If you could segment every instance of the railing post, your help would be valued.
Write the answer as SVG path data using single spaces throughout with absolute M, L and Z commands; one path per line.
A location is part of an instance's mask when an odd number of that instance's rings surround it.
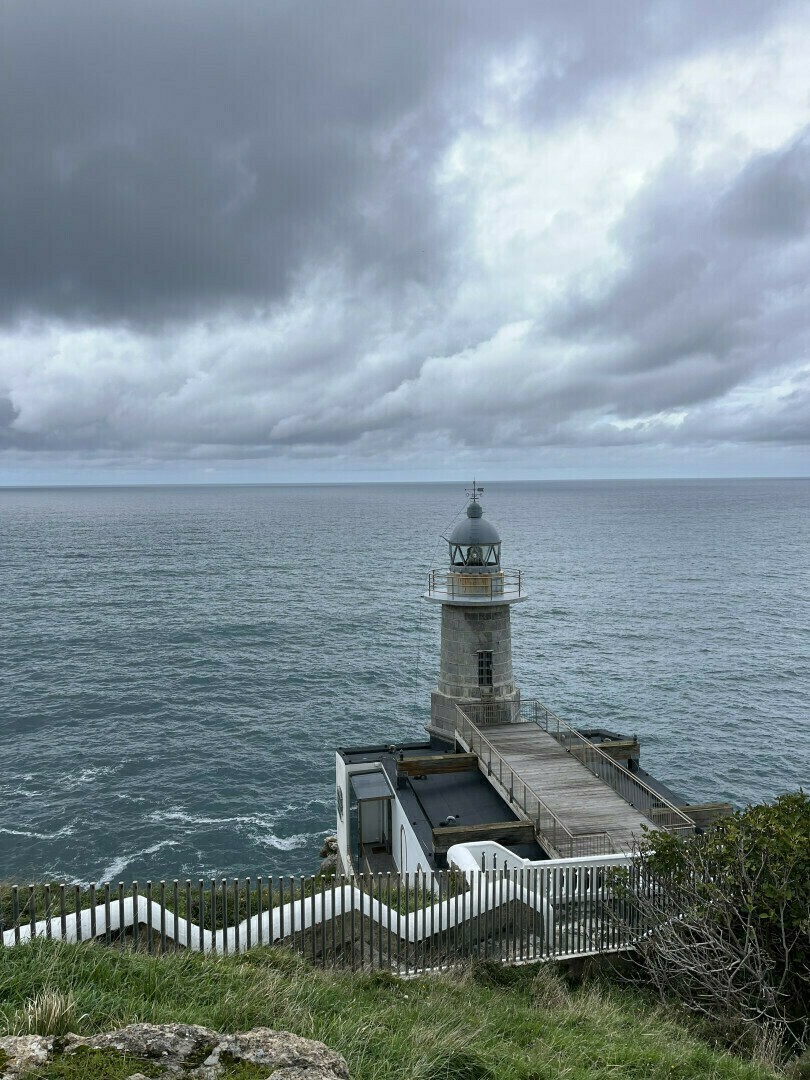
M 152 884 L 151 880 L 147 880 L 146 885 L 147 921 L 147 951 L 150 956 L 153 950 L 152 903 Z
M 251 880 L 248 876 L 245 881 L 246 917 L 246 949 L 252 948 L 251 903 Z
M 259 945 L 263 944 L 264 937 L 263 932 L 263 880 L 262 876 L 257 876 L 257 941 Z
M 239 917 L 239 899 L 240 895 L 239 882 L 236 878 L 233 881 L 233 916 L 235 937 L 234 946 L 234 950 L 237 954 L 240 950 Z
M 75 885 L 75 902 L 76 924 L 76 937 L 77 941 L 82 941 L 81 904 L 81 889 L 80 885 Z
M 221 897 L 222 919 L 222 949 L 223 955 L 228 955 L 228 942 L 227 938 L 228 922 L 228 897 L 227 880 L 224 876 L 221 880 Z
M 217 949 L 216 934 L 216 899 L 217 895 L 216 880 L 212 877 L 210 881 L 210 901 L 211 923 L 211 936 L 212 952 L 216 953 Z

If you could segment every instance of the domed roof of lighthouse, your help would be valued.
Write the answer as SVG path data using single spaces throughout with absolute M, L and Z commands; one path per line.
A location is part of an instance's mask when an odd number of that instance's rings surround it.
M 500 569 L 500 536 L 495 526 L 483 517 L 483 510 L 477 496 L 482 489 L 473 487 L 465 518 L 453 530 L 449 538 L 449 549 L 451 568 L 456 567 L 474 568 L 474 572 L 485 573 L 497 573 Z
M 497 529 L 491 522 L 483 518 L 483 509 L 480 502 L 473 500 L 467 505 L 466 516 L 453 530 L 449 538 L 450 544 L 499 544 L 501 539 Z

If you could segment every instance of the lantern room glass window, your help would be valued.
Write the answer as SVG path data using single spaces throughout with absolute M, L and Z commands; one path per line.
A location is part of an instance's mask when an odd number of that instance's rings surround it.
M 450 545 L 450 560 L 452 566 L 498 566 L 500 562 L 500 543 L 489 545 Z

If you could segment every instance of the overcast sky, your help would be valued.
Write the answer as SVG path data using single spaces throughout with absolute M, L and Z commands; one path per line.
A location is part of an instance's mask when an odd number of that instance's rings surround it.
M 809 475 L 810 450 L 810 5 L 741 0 L 352 1 L 258 0 L 3 0 L 0 18 L 0 483 L 123 480 L 253 481 L 563 476 Z

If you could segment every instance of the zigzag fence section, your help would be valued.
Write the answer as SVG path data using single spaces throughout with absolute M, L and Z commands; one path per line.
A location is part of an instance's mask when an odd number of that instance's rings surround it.
M 613 952 L 630 947 L 646 931 L 633 898 L 651 886 L 639 878 L 637 868 L 625 857 L 606 856 L 583 860 L 566 860 L 555 865 L 415 875 L 407 882 L 389 874 L 326 879 L 313 877 L 158 882 L 92 886 L 47 885 L 6 888 L 0 896 L 0 940 L 5 947 L 21 946 L 35 938 L 101 942 L 111 946 L 160 953 L 183 949 L 228 955 L 267 944 L 293 949 L 319 966 L 386 970 L 404 974 L 451 966 L 474 957 L 512 963 Z

